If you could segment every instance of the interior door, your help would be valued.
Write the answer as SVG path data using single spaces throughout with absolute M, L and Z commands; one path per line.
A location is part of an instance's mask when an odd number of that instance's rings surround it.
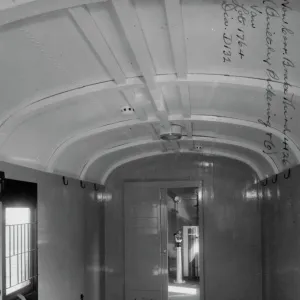
M 165 300 L 167 293 L 167 269 L 165 265 L 167 257 L 166 240 L 167 235 L 166 230 L 164 214 L 164 206 L 159 187 L 150 185 L 145 183 L 126 183 L 124 186 L 124 202 L 125 224 L 125 300 Z

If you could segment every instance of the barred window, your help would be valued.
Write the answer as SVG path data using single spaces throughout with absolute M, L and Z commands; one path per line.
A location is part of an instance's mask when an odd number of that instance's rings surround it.
M 32 220 L 31 212 L 30 208 L 6 208 L 5 213 L 5 244 L 6 274 L 6 296 L 30 286 L 34 275 L 34 258 L 36 250 L 33 243 L 36 230 L 35 228 L 35 224 Z
M 2 211 L 3 215 L 3 228 L 2 232 L 3 236 L 2 241 L 4 244 L 2 256 L 3 265 L 3 271 L 5 275 L 2 280 L 5 288 L 3 291 L 3 299 L 8 300 L 15 299 L 18 294 L 28 296 L 31 294 L 35 297 L 29 297 L 36 300 L 37 280 L 37 215 L 36 213 L 37 209 L 36 185 L 28 183 L 12 180 L 6 180 L 5 191 L 2 201 L 3 205 Z

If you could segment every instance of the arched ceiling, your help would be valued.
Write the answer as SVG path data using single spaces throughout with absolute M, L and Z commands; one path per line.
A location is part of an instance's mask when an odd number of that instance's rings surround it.
M 103 183 L 114 169 L 131 160 L 174 152 L 182 153 L 197 152 L 203 156 L 216 155 L 239 160 L 249 165 L 262 178 L 298 164 L 300 160 L 300 125 L 298 121 L 300 93 L 300 57 L 298 51 L 300 44 L 300 35 L 297 31 L 300 27 L 300 2 L 284 0 L 223 0 L 6 0 L 0 2 L 0 85 L 1 91 L 0 114 L 0 155 L 2 160 L 29 167 Z M 158 138 L 161 127 L 169 128 L 171 124 L 182 125 L 184 137 L 179 142 L 163 142 Z

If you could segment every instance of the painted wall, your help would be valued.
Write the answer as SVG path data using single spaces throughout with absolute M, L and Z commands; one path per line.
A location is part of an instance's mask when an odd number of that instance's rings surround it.
M 106 299 L 123 299 L 124 291 L 124 241 L 123 188 L 123 181 L 182 180 L 203 180 L 204 223 L 205 229 L 204 235 L 205 283 L 205 300 L 211 300 L 221 298 L 225 300 L 240 299 L 246 300 L 261 299 L 262 290 L 261 285 L 260 210 L 257 201 L 248 201 L 246 191 L 256 180 L 255 174 L 245 165 L 234 160 L 219 158 L 205 158 L 198 154 L 188 154 L 182 155 L 170 154 L 166 155 L 139 160 L 122 166 L 111 175 L 107 182 L 107 189 L 113 193 L 113 200 L 106 204 L 106 214 L 105 225 L 107 229 L 105 254 L 106 258 L 106 265 L 109 271 L 106 275 Z
M 103 299 L 104 289 L 104 278 L 101 266 L 104 260 L 104 218 L 103 206 L 95 202 L 95 193 L 91 184 L 87 185 L 86 189 L 81 188 L 78 180 L 69 179 L 69 186 L 63 186 L 62 177 L 0 162 L 0 170 L 5 172 L 6 178 L 38 183 L 38 272 L 39 276 L 38 283 L 38 289 L 39 299 L 46 300 L 53 300 L 80 299 L 80 295 L 84 294 L 86 300 Z
M 262 198 L 263 226 L 264 230 L 263 235 L 263 268 L 265 288 L 264 292 L 266 300 L 296 300 L 300 298 L 300 218 L 300 188 L 299 184 L 300 172 L 300 165 L 291 170 L 291 175 L 287 180 L 283 177 L 288 175 L 288 171 L 280 174 L 276 177 L 270 178 L 267 182 L 266 188 L 259 185 Z

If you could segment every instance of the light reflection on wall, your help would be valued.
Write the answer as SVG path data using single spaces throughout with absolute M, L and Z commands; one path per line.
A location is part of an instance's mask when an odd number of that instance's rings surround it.
M 198 189 L 198 201 L 201 202 L 202 202 L 203 198 L 203 189 L 199 188 L 201 189 Z
M 107 192 L 98 192 L 97 195 L 97 201 L 100 202 L 110 202 L 112 199 L 112 194 Z
M 264 193 L 264 198 L 267 200 L 271 200 L 272 198 L 272 193 L 270 189 L 269 188 L 265 188 L 264 191 L 263 195 Z
M 247 190 L 245 193 L 245 197 L 244 197 L 247 202 L 250 201 L 254 201 L 258 200 L 258 194 L 256 189 L 250 189 L 252 190 Z
M 168 274 L 168 269 L 166 268 L 161 268 L 161 267 L 157 265 L 156 264 L 152 270 L 152 275 L 155 276 L 164 275 Z
M 213 162 L 205 161 L 195 161 L 194 164 L 199 168 L 201 168 L 207 170 L 208 168 L 212 168 L 213 166 Z

